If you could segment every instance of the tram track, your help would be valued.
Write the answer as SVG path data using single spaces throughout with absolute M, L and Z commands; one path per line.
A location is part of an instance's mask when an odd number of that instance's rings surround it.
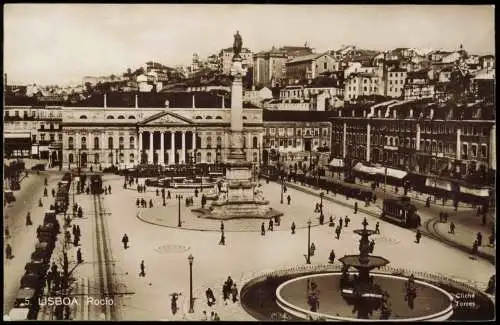
M 108 242 L 109 238 L 104 217 L 106 214 L 104 211 L 102 204 L 102 199 L 100 194 L 93 194 L 93 198 L 95 231 L 95 247 L 97 255 L 97 261 L 96 265 L 98 278 L 98 286 L 100 293 L 100 297 L 101 301 L 109 301 L 112 303 L 104 303 L 99 305 L 101 314 L 105 316 L 103 320 L 117 320 L 117 314 L 116 307 L 117 303 L 116 299 L 115 290 L 114 270 L 113 269 L 114 263 L 109 263 L 114 259 L 111 257 L 110 248 Z

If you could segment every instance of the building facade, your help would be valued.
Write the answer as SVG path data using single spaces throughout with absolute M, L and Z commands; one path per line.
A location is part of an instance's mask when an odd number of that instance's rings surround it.
M 4 138 L 5 150 L 4 155 L 7 157 L 36 157 L 42 159 L 48 159 L 51 164 L 60 161 L 62 153 L 61 149 L 62 137 L 62 113 L 59 107 L 55 106 L 34 106 L 4 105 Z
M 331 123 L 327 119 L 331 116 L 330 112 L 285 111 L 272 111 L 264 110 L 263 116 L 264 120 L 262 159 L 262 164 L 270 164 L 279 162 L 290 168 L 297 164 L 299 169 L 302 166 L 308 166 L 312 156 L 316 156 L 320 152 L 329 152 L 331 140 Z
M 350 106 L 338 111 L 338 115 L 332 118 L 332 155 L 342 159 L 346 158 L 357 161 L 378 164 L 408 171 L 439 176 L 462 177 L 478 172 L 496 170 L 495 125 L 492 104 L 481 103 L 459 106 L 439 104 L 429 101 L 390 101 L 376 105 L 360 106 Z

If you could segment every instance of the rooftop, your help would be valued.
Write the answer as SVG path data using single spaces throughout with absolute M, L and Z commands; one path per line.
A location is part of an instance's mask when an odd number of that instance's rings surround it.
M 306 111 L 284 110 L 269 110 L 263 109 L 263 122 L 276 122 L 280 121 L 301 122 L 307 121 L 308 122 L 327 122 L 330 117 L 336 116 L 334 111 Z
M 323 55 L 324 54 L 308 54 L 310 55 L 301 56 L 294 58 L 286 62 L 286 64 L 291 64 L 301 62 L 312 61 Z

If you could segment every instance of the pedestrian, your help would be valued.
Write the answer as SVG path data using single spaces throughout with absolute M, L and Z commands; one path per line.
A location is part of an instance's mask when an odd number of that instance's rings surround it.
M 380 226 L 378 221 L 377 220 L 375 228 L 375 232 L 376 234 L 380 234 L 380 228 L 379 228 Z
M 124 249 L 127 249 L 128 248 L 128 244 L 129 240 L 127 234 L 124 234 L 122 240 L 123 246 L 124 244 Z
M 38 203 L 39 207 L 43 207 L 43 204 L 41 198 L 39 200 L 39 205 Z
M 11 259 L 13 258 L 12 253 L 12 249 L 10 245 L 11 244 L 7 244 L 5 250 L 7 259 Z
M 475 240 L 473 244 L 472 251 L 472 255 L 475 256 L 478 254 L 478 245 L 479 247 L 477 240 Z
M 26 216 L 26 226 L 28 226 L 32 225 L 31 216 L 29 211 Z
M 372 239 L 369 244 L 370 252 L 371 253 L 373 253 L 375 244 L 375 241 Z
M 416 242 L 417 244 L 421 242 L 420 241 L 422 235 L 420 229 L 417 229 L 416 236 Z
M 138 197 L 136 200 L 136 205 L 138 209 L 140 205 L 140 201 Z
M 167 199 L 171 199 L 171 194 L 169 189 L 167 192 Z
M 210 320 L 212 321 L 216 320 L 214 318 L 215 316 L 214 311 L 211 311 L 211 313 Z
M 109 184 L 108 189 L 109 194 L 111 194 L 111 187 Z
M 219 243 L 219 245 L 225 245 L 225 240 L 224 231 L 221 232 L 221 237 Z
M 220 321 L 221 320 L 218 314 L 216 313 L 218 312 L 215 312 L 214 317 L 214 321 Z
M 373 203 L 377 203 L 376 202 L 377 197 L 375 193 L 373 196 Z
M 333 249 L 332 249 L 329 256 L 329 264 L 333 264 L 335 259 L 335 254 Z
M 221 232 L 224 232 L 224 224 L 222 220 L 221 219 L 221 223 L 220 228 Z
M 203 321 L 207 321 L 208 319 L 208 318 L 207 314 L 205 310 L 203 310 L 201 319 L 199 320 Z
M 477 242 L 479 247 L 483 246 L 482 245 L 482 236 L 481 232 L 478 232 L 477 235 Z
M 196 188 L 194 192 L 196 198 L 197 196 L 198 198 L 198 189 Z
M 345 227 L 348 227 L 348 225 L 350 221 L 349 217 L 347 215 L 345 218 Z
M 76 233 L 79 238 L 81 235 L 81 231 L 79 225 L 76 225 Z
M 450 225 L 450 234 L 454 234 L 455 232 L 455 226 L 453 222 L 451 222 Z
M 239 300 L 237 298 L 238 294 L 238 290 L 236 284 L 233 284 L 232 288 L 231 289 L 232 299 L 233 303 L 235 303 Z
M 271 218 L 269 221 L 268 230 L 273 231 L 273 221 Z
M 83 262 L 81 250 L 79 247 L 76 254 L 77 256 L 77 264 L 81 264 Z
M 108 188 L 104 187 L 104 192 L 106 196 L 108 193 L 107 189 Z
M 343 226 L 343 220 L 340 216 L 339 223 L 339 227 L 342 228 Z
M 152 198 L 151 200 L 150 198 L 149 204 L 149 208 L 152 208 L 153 206 Z
M 46 197 L 48 196 L 48 191 L 46 187 L 44 189 L 44 195 L 43 193 L 44 197 Z
M 65 235 L 65 243 L 67 244 L 71 243 L 71 235 L 69 231 L 70 230 L 66 230 Z
M 52 192 L 52 197 L 55 197 L 55 189 L 52 189 L 51 194 Z
M 316 248 L 314 244 L 315 243 L 311 243 L 310 250 L 310 256 L 314 256 L 315 250 Z
M 291 201 L 291 196 L 289 195 L 288 194 L 287 199 L 288 205 L 290 205 Z
M 215 298 L 214 296 L 211 288 L 208 288 L 206 291 L 207 304 L 210 308 L 214 303 L 215 305 Z
M 222 290 L 223 288 L 223 300 L 225 305 L 227 305 L 227 301 L 229 298 L 229 293 L 230 289 L 228 289 L 228 282 L 226 282 L 228 281 L 224 282 L 223 286 Z
M 334 225 L 333 216 L 330 216 L 329 219 L 329 227 L 333 227 Z
M 264 222 L 262 222 L 261 227 L 261 235 L 264 236 L 265 234 L 265 226 Z
M 142 260 L 140 264 L 140 271 L 141 269 L 139 276 L 145 277 L 145 269 L 144 260 Z
M 234 282 L 231 277 L 232 276 L 228 276 L 227 280 L 226 281 L 229 285 L 228 284 L 229 289 L 231 289 L 234 283 Z
M 53 278 L 52 272 L 50 271 L 48 271 L 47 274 L 46 279 L 48 292 L 50 293 L 51 289 L 51 285 Z
M 159 190 L 157 187 L 156 192 L 156 196 L 159 196 Z
M 296 227 L 294 222 L 292 222 L 291 229 L 291 233 L 292 235 L 296 233 L 295 232 Z
M 358 207 L 358 203 L 356 201 L 354 204 L 354 214 L 357 214 Z
M 72 232 L 73 236 L 76 236 L 76 231 L 77 233 L 76 226 L 74 223 L 72 227 Z
M 341 229 L 340 225 L 336 227 L 336 232 L 335 230 L 336 234 L 336 239 L 339 239 L 340 238 L 341 230 Z M 342 220 L 341 218 L 340 220 Z

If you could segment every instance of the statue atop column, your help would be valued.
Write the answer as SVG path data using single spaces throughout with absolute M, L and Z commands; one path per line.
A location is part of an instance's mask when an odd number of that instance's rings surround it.
M 233 51 L 233 59 L 235 59 L 240 58 L 240 54 L 242 49 L 242 38 L 238 30 L 234 36 Z

